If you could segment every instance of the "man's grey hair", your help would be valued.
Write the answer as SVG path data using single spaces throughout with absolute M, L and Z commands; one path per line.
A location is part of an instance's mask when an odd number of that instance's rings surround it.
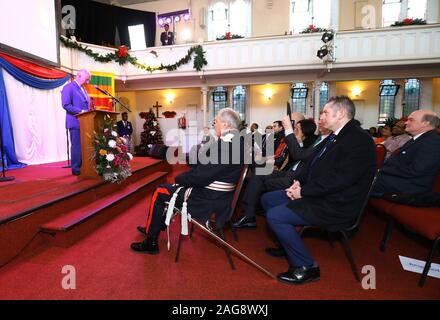
M 428 122 L 434 129 L 440 126 L 440 119 L 437 115 L 433 114 L 427 114 L 423 115 L 421 120 L 425 122 Z
M 327 103 L 330 103 L 333 110 L 338 110 L 345 109 L 347 113 L 347 117 L 350 119 L 354 119 L 356 113 L 356 109 L 354 104 L 353 101 L 347 96 L 343 95 L 341 96 L 335 96 L 330 98 Z
M 237 112 L 230 108 L 224 108 L 219 111 L 217 116 L 218 116 L 221 121 L 227 123 L 228 127 L 231 128 L 239 130 L 241 121 L 240 115 Z

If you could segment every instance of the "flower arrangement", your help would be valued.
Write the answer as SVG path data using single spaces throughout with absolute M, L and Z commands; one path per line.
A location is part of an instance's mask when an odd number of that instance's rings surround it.
M 235 34 L 231 34 L 231 32 L 227 32 L 226 34 L 220 37 L 217 37 L 216 40 L 226 40 L 235 39 L 244 38 L 243 36 Z
M 104 127 L 101 133 L 94 132 L 94 153 L 93 157 L 96 161 L 96 165 L 95 169 L 99 176 L 102 176 L 103 180 L 112 183 L 121 183 L 131 175 L 131 169 L 129 163 L 134 157 L 128 152 L 127 146 L 124 143 L 124 139 L 118 136 L 118 134 L 114 129 L 116 126 L 110 116 L 106 115 L 104 119 Z
M 414 19 L 410 18 L 407 18 L 401 21 L 398 21 L 394 22 L 391 26 L 399 26 L 416 25 L 425 25 L 427 24 L 426 20 L 425 20 L 418 18 Z
M 161 114 L 165 116 L 165 118 L 174 118 L 176 116 L 176 112 L 174 111 L 166 111 Z
M 300 32 L 301 34 L 310 33 L 325 32 L 330 31 L 329 29 L 316 27 L 316 26 L 312 24 L 313 25 L 309 25 L 307 28 Z

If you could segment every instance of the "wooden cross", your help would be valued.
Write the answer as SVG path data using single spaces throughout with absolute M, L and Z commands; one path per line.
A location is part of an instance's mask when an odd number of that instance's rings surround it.
M 159 108 L 163 107 L 157 103 L 159 102 L 157 101 L 156 100 L 156 105 L 153 106 L 153 108 L 156 108 L 156 118 L 161 118 L 159 115 Z

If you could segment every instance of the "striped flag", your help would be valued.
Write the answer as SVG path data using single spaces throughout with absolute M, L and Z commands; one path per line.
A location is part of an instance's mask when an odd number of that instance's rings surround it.
M 85 85 L 85 87 L 91 98 L 93 98 L 94 102 L 95 109 L 109 111 L 113 111 L 112 99 L 106 95 L 100 92 L 94 88 L 95 85 L 104 90 L 105 90 L 114 96 L 115 95 L 114 74 L 97 72 L 91 71 L 91 78 L 89 84 Z

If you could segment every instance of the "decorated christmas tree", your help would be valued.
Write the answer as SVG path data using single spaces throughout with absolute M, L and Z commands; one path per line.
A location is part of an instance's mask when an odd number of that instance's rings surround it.
M 159 124 L 154 113 L 152 109 L 150 108 L 149 112 L 142 112 L 138 115 L 143 119 L 145 119 L 145 122 L 143 126 L 144 131 L 141 134 L 141 143 L 140 143 L 138 155 L 142 155 L 146 156 L 153 145 L 163 144 L 162 132 L 161 132 Z

